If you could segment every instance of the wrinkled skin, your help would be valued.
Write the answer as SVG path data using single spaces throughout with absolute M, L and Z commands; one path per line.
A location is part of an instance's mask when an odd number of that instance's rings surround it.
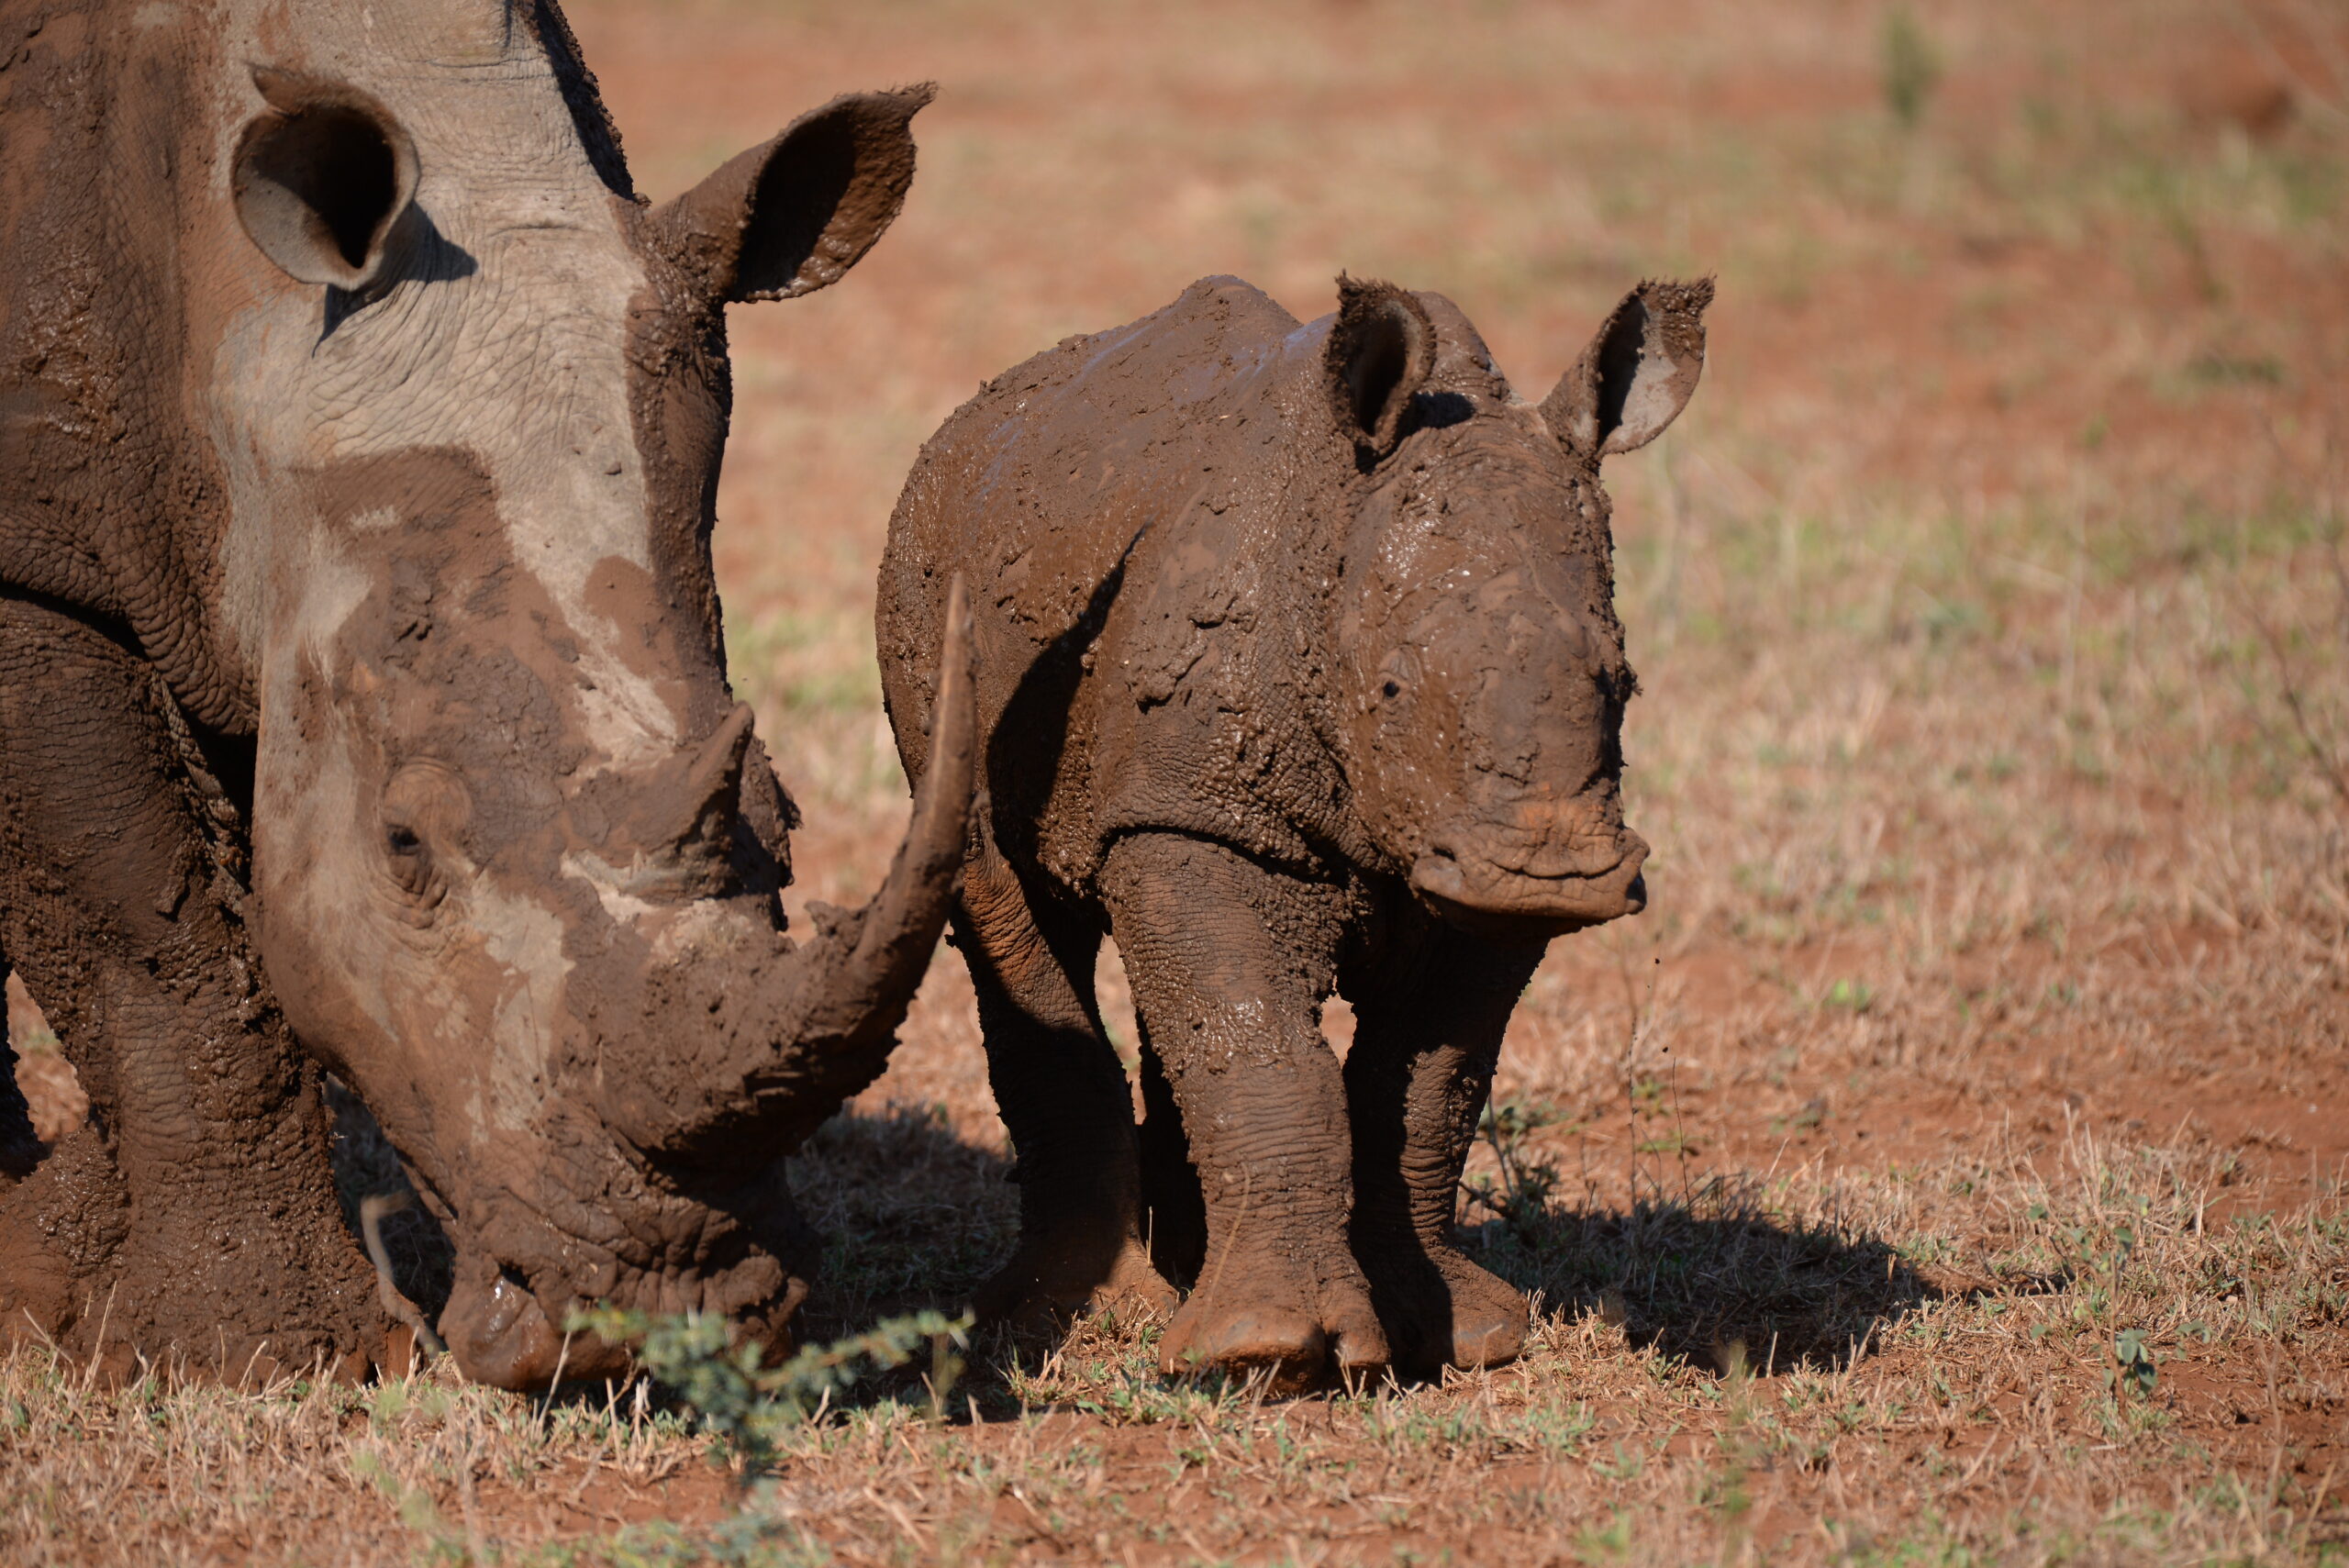
M 977 609 L 984 798 L 953 926 L 975 980 L 993 1084 L 1019 1154 L 1023 1239 L 980 1306 L 1015 1318 L 1119 1303 L 1171 1304 L 1170 1278 L 1193 1285 L 1163 1340 L 1164 1365 L 1269 1370 L 1275 1381 L 1506 1361 L 1522 1342 L 1527 1303 L 1453 1246 L 1453 1195 L 1511 1009 L 1551 938 L 1640 910 L 1645 846 L 1621 820 L 1620 723 L 1633 685 L 1612 603 L 1611 538 L 1599 461 L 1653 439 L 1685 406 L 1700 372 L 1709 284 L 1641 285 L 1540 406 L 1514 395 L 1467 320 L 1442 296 L 1341 279 L 1340 313 L 1303 327 L 1255 289 L 1210 278 L 1140 323 L 1065 343 L 993 381 L 928 444 L 896 509 L 881 573 L 878 639 L 885 689 L 908 772 L 921 776 L 934 688 L 929 660 L 952 579 L 968 580 Z M 1124 1073 L 1103 1035 L 1091 975 L 1105 931 L 1122 951 L 1144 1038 L 1139 1133 Z M 1358 1035 L 1341 1068 L 1319 1032 L 1319 1008 L 1335 989 L 1355 1005 Z
M 55 1025 L 94 1105 L 89 1125 L 51 1151 L 32 1144 L 9 1073 L 0 1083 L 0 1318 L 82 1350 L 175 1353 L 200 1363 L 364 1366 L 387 1322 L 331 1193 L 317 1066 L 340 1073 L 368 1103 L 459 1249 L 456 1286 L 440 1328 L 469 1376 L 514 1388 L 615 1370 L 617 1350 L 560 1330 L 583 1302 L 721 1312 L 774 1344 L 804 1295 L 806 1243 L 779 1157 L 877 1072 L 946 914 L 971 780 L 965 640 L 946 615 L 941 770 L 886 884 L 863 911 L 824 911 L 804 946 L 781 931 L 792 809 L 727 682 L 708 539 L 729 401 L 724 305 L 802 295 L 838 280 L 895 217 L 913 172 L 909 124 L 928 89 L 840 98 L 657 209 L 634 197 L 613 130 L 550 0 L 184 6 L 0 0 L 0 948 Z

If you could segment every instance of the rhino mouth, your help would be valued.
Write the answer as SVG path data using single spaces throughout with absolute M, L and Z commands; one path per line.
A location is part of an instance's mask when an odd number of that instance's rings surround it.
M 609 1343 L 577 1325 L 573 1309 L 601 1300 L 572 1293 L 557 1281 L 530 1282 L 520 1268 L 500 1264 L 487 1252 L 462 1251 L 451 1296 L 439 1319 L 439 1333 L 460 1371 L 471 1381 L 518 1392 L 549 1390 L 562 1381 L 592 1381 L 625 1375 L 633 1362 L 633 1346 Z M 774 1359 L 788 1354 L 796 1342 L 790 1328 L 808 1291 L 805 1280 L 785 1275 L 781 1289 L 716 1308 L 743 1340 L 757 1343 Z M 696 1295 L 740 1293 L 693 1291 L 694 1281 L 648 1277 L 631 1282 L 637 1288 L 608 1293 L 655 1315 L 696 1307 Z
M 1415 894 L 1440 917 L 1462 928 L 1496 936 L 1545 938 L 1568 933 L 1642 912 L 1647 894 L 1642 870 L 1649 847 L 1634 834 L 1623 832 L 1617 852 L 1607 862 L 1548 874 L 1508 869 L 1486 858 L 1463 855 L 1448 848 L 1431 848 L 1414 862 L 1408 880 Z

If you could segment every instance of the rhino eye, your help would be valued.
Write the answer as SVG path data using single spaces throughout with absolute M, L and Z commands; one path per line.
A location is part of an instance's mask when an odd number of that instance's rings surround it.
M 440 903 L 442 889 L 439 873 L 423 837 L 416 826 L 396 819 L 384 824 L 381 841 L 385 854 L 384 870 L 393 884 L 417 907 L 417 917 L 422 917 Z
M 1399 695 L 1401 689 L 1400 684 L 1395 680 L 1390 678 L 1384 683 L 1381 689 L 1383 697 L 1391 700 Z
M 381 869 L 419 921 L 429 918 L 447 893 L 449 873 L 464 869 L 463 849 L 471 803 L 462 780 L 449 767 L 430 759 L 415 759 L 400 766 L 386 784 L 376 821 Z

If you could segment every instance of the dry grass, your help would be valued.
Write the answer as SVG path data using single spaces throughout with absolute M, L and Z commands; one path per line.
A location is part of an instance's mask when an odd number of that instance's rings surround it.
M 2232 1157 L 2179 1147 L 2112 1146 L 2076 1130 L 2045 1173 L 2010 1141 L 1895 1173 L 1809 1172 L 1546 1213 L 1523 1234 L 1483 1234 L 1497 1267 L 1552 1292 L 1536 1349 L 1516 1366 L 1431 1387 L 1284 1404 L 1244 1388 L 1167 1385 L 1151 1373 L 1150 1330 L 1087 1323 L 1054 1348 L 985 1345 L 939 1422 L 924 1389 L 908 1382 L 786 1439 L 776 1464 L 738 1498 L 682 1418 L 627 1393 L 544 1404 L 425 1378 L 362 1389 L 295 1385 L 252 1395 L 203 1386 L 109 1390 L 34 1354 L 0 1368 L 1 1452 L 17 1485 L 4 1526 L 16 1560 L 596 1562 L 1001 1561 L 1693 1561 L 1744 1554 L 1860 1562 L 2312 1562 L 2349 1533 L 2345 1499 L 2300 1459 L 2337 1461 L 2349 1308 L 2349 1224 L 2336 1190 L 2299 1214 L 2214 1223 Z M 890 1151 L 947 1180 L 906 1125 L 852 1123 L 815 1156 L 842 1184 Z M 2122 1329 L 2143 1330 L 2159 1363 L 2150 1394 L 2112 1376 Z M 952 1244 L 881 1224 L 874 1243 L 958 1266 Z
M 581 2 L 574 18 L 656 197 L 839 88 L 939 76 L 915 196 L 896 231 L 842 288 L 737 316 L 740 406 L 718 539 L 738 677 L 807 814 L 797 897 L 852 898 L 878 879 L 905 804 L 878 707 L 866 617 L 884 519 L 918 442 L 978 381 L 1065 333 L 1130 319 L 1207 272 L 1240 271 L 1309 317 L 1341 266 L 1450 293 L 1537 395 L 1623 286 L 1644 272 L 1715 270 L 1722 286 L 1706 386 L 1669 437 L 1614 467 L 1622 608 L 1645 689 L 1629 721 L 1631 819 L 1656 846 L 1649 915 L 1557 946 L 1519 1012 L 1465 1218 L 1491 1265 L 1544 1296 L 1540 1345 L 1517 1366 L 1435 1386 L 1288 1403 L 1151 1375 L 1151 1325 L 1081 1324 L 1063 1344 L 978 1343 L 942 1423 L 908 1373 L 798 1434 L 746 1495 L 656 1398 L 522 1400 L 425 1379 L 371 1389 L 102 1388 L 34 1353 L 0 1366 L 0 1560 L 11 1562 L 2278 1562 L 2349 1559 L 2349 607 L 2342 378 L 2349 364 L 2349 156 L 2312 6 L 2101 0 L 1912 7 L 1942 72 L 1912 133 L 1883 106 L 1880 11 L 1786 0 L 1163 7 L 887 0 L 863 7 Z M 1014 1210 L 962 973 L 943 952 L 888 1077 L 801 1158 L 798 1183 L 832 1243 L 820 1329 L 956 1300 L 1007 1248 Z M 2254 113 L 2271 45 L 2302 78 L 2293 118 Z M 2113 1373 L 2130 1330 L 2154 1358 L 2151 1393 Z

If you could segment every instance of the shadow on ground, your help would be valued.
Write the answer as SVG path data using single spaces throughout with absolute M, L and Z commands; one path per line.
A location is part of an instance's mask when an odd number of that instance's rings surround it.
M 927 1307 L 957 1313 L 981 1282 L 1008 1256 L 1017 1240 L 1018 1189 L 1010 1181 L 1011 1162 L 959 1138 L 942 1108 L 892 1104 L 877 1113 L 848 1113 L 827 1123 L 791 1161 L 791 1184 L 807 1218 L 823 1239 L 822 1271 L 807 1310 L 810 1337 L 855 1331 L 884 1317 Z
M 1594 1313 L 1623 1329 L 1630 1342 L 1718 1373 L 1741 1366 L 1757 1373 L 1845 1366 L 1910 1311 L 1946 1294 L 1882 1238 L 1830 1227 L 1806 1227 L 1770 1208 L 1753 1177 L 1729 1173 L 1626 1207 L 1597 1203 L 1521 1202 L 1463 1233 L 1469 1255 L 1570 1319 Z M 883 1318 L 928 1307 L 955 1313 L 1017 1241 L 1018 1196 L 1006 1158 L 959 1138 L 941 1108 L 892 1105 L 877 1112 L 843 1115 L 828 1123 L 790 1162 L 794 1189 L 823 1247 L 819 1285 L 808 1307 L 805 1331 L 816 1340 L 860 1331 Z M 417 1207 L 385 1218 L 382 1230 L 399 1284 L 430 1315 L 447 1299 L 451 1251 L 429 1217 Z M 406 1188 L 395 1157 L 362 1108 L 338 1090 L 337 1180 L 354 1219 L 361 1195 Z
M 1758 1179 L 1730 1173 L 1693 1184 L 1687 1191 L 1623 1207 L 1544 1198 L 1464 1230 L 1469 1255 L 1571 1319 L 1593 1312 L 1622 1326 L 1631 1343 L 1720 1373 L 1740 1364 L 1756 1373 L 1845 1366 L 1907 1314 L 1947 1293 L 1908 1263 L 1892 1241 L 1856 1230 L 1798 1223 L 1768 1204 Z M 1004 1158 L 960 1140 L 941 1112 L 895 1106 L 877 1115 L 841 1117 L 827 1126 L 794 1162 L 794 1182 L 810 1219 L 826 1237 L 825 1280 L 811 1314 L 818 1333 L 852 1331 L 889 1314 L 930 1306 L 954 1312 L 1017 1240 L 1017 1198 Z
M 893 1105 L 875 1114 L 845 1114 L 826 1124 L 789 1162 L 793 1187 L 807 1218 L 823 1241 L 818 1284 L 804 1321 L 816 1338 L 862 1329 L 877 1318 L 926 1307 L 957 1310 L 974 1286 L 1008 1253 L 1017 1235 L 1017 1197 L 1004 1158 L 961 1140 L 938 1109 Z M 365 1106 L 339 1083 L 328 1080 L 328 1098 L 336 1118 L 333 1169 L 346 1218 L 357 1234 L 362 1200 L 383 1194 L 408 1199 L 406 1207 L 384 1216 L 378 1226 L 397 1284 L 430 1319 L 445 1307 L 451 1283 L 454 1248 L 418 1201 L 392 1147 Z
M 1713 1179 L 1675 1198 L 1660 1197 L 1624 1207 L 1547 1204 L 1470 1228 L 1464 1239 L 1470 1255 L 1521 1289 L 1541 1292 L 1548 1308 L 1572 1318 L 1594 1312 L 1622 1328 L 1630 1342 L 1720 1373 L 1739 1369 L 1760 1373 L 1845 1366 L 1909 1313 L 1947 1293 L 1908 1264 L 1892 1242 L 1866 1234 L 1793 1224 L 1766 1207 L 1753 1178 L 1730 1174 Z

